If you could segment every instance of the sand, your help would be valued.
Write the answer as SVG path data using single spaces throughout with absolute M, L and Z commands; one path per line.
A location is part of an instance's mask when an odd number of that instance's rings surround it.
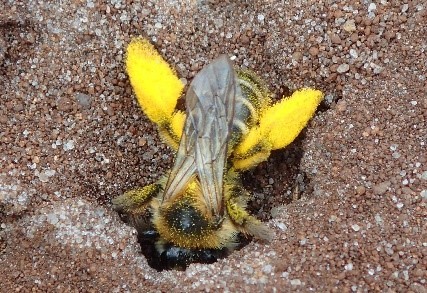
M 426 292 L 427 242 L 427 146 L 427 5 L 422 1 L 288 1 L 153 1 L 40 1 L 1 1 L 0 6 L 0 258 L 1 292 L 100 292 L 229 291 L 233 292 L 340 291 Z M 245 185 L 255 196 L 250 209 L 275 231 L 276 237 L 270 244 L 255 241 L 213 264 L 193 264 L 185 271 L 157 271 L 149 267 L 139 248 L 134 229 L 124 224 L 111 207 L 111 199 L 130 188 L 154 182 L 172 165 L 173 152 L 160 141 L 155 128 L 138 108 L 123 66 L 124 50 L 131 37 L 140 35 L 149 38 L 186 83 L 206 64 L 221 53 L 230 54 L 237 66 L 254 70 L 265 80 L 277 100 L 285 93 L 308 85 L 326 92 L 326 100 L 301 136 L 287 149 L 274 152 L 270 159 L 244 175 Z

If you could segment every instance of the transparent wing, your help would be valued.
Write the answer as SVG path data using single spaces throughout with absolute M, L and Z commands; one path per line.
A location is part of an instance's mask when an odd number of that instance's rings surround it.
M 191 84 L 186 96 L 187 117 L 176 160 L 167 183 L 163 200 L 171 200 L 182 191 L 196 172 L 200 183 L 207 210 L 210 215 L 223 216 L 223 177 L 227 154 L 227 145 L 231 133 L 236 107 L 236 97 L 241 97 L 240 87 L 238 83 L 236 74 L 230 61 L 226 55 L 221 55 L 196 75 Z
M 182 135 L 174 164 L 169 176 L 168 179 L 163 197 L 163 202 L 168 201 L 173 201 L 176 196 L 180 195 L 190 180 L 194 175 L 196 170 L 195 157 L 195 133 L 194 128 L 190 124 L 187 117 L 184 130 Z

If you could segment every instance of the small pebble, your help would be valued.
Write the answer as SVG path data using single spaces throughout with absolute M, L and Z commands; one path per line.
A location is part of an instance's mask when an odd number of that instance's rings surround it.
M 350 68 L 348 64 L 344 63 L 340 65 L 339 65 L 336 71 L 339 73 L 344 73 L 350 70 L 348 69 Z

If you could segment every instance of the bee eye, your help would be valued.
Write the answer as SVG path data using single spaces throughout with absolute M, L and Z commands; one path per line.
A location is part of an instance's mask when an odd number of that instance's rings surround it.
M 155 230 L 147 230 L 145 231 L 141 231 L 138 236 L 140 238 L 145 240 L 154 242 L 159 237 L 159 233 Z

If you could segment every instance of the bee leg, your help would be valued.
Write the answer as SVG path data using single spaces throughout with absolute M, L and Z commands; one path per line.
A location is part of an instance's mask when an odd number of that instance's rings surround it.
M 246 211 L 247 203 L 250 196 L 248 192 L 241 185 L 238 173 L 231 169 L 227 173 L 225 184 L 225 191 L 224 196 L 226 209 L 229 217 L 234 224 L 241 233 L 254 236 L 255 237 L 262 240 L 271 241 L 275 234 L 264 224 Z
M 186 116 L 184 112 L 178 110 L 173 112 L 171 116 L 161 122 L 156 125 L 158 125 L 159 133 L 163 141 L 176 151 L 178 148 L 179 144 L 182 134 L 184 126 L 184 122 L 186 118 Z
M 151 43 L 147 39 L 139 38 L 133 38 L 127 47 L 125 60 L 127 72 L 139 104 L 144 112 L 150 120 L 157 124 L 171 117 L 176 108 L 177 101 L 181 95 L 184 86 L 177 76 L 175 72 L 156 50 Z
M 228 214 L 230 218 L 237 227 L 242 233 L 256 237 L 256 238 L 270 242 L 274 238 L 274 233 L 263 223 L 250 214 L 245 210 L 246 202 L 242 203 L 238 198 L 231 198 L 226 201 L 226 206 Z
M 258 127 L 253 127 L 245 137 L 245 141 L 237 146 L 234 150 L 232 158 L 233 167 L 237 170 L 242 171 L 250 169 L 256 166 L 260 163 L 268 159 L 270 155 L 272 147 L 270 142 L 264 137 L 260 134 L 259 134 L 254 130 Z
M 232 159 L 233 165 L 236 170 L 247 170 L 266 160 L 269 156 L 271 151 L 285 147 L 291 143 L 308 123 L 313 116 L 317 107 L 322 100 L 324 95 L 321 91 L 309 88 L 304 88 L 294 92 L 290 97 L 284 98 L 278 102 L 261 110 L 259 114 L 260 118 L 258 124 L 250 128 L 233 150 L 233 155 Z
M 161 183 L 158 182 L 153 184 L 138 188 L 130 190 L 126 192 L 122 195 L 116 197 L 112 200 L 113 208 L 117 211 L 130 214 L 137 215 L 144 213 L 151 199 L 155 196 L 159 194 L 163 187 Z
M 323 99 L 324 95 L 321 91 L 309 88 L 305 88 L 295 91 L 291 96 L 282 99 L 264 111 L 260 120 L 260 130 L 263 135 L 271 144 L 271 149 L 274 150 L 286 147 L 288 145 L 296 138 L 309 121 L 314 115 L 317 107 Z
M 159 127 L 159 132 L 166 143 L 176 150 L 178 146 L 182 131 L 185 119 L 185 113 L 176 110 L 176 104 L 181 95 L 184 85 L 178 77 L 175 71 L 163 58 L 156 50 L 154 46 L 146 39 L 139 37 L 132 39 L 127 47 L 125 59 L 126 70 L 138 102 L 146 116 Z

